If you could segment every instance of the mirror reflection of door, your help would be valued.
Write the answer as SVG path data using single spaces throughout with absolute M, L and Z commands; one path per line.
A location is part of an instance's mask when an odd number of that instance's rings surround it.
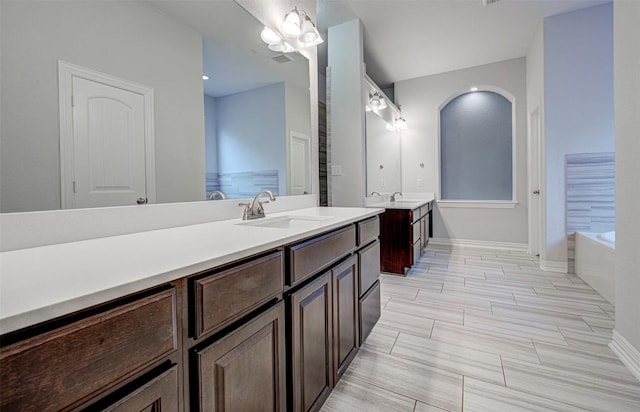
M 290 134 L 289 155 L 288 163 L 289 165 L 289 177 L 288 181 L 290 182 L 289 195 L 299 195 L 311 193 L 310 180 L 310 137 L 300 133 L 292 131 Z
M 147 203 L 149 195 L 147 188 L 147 163 L 154 163 L 146 157 L 154 155 L 152 151 L 148 154 L 147 141 L 146 118 L 151 110 L 147 105 L 145 97 L 137 87 L 129 87 L 123 82 L 99 73 L 94 76 L 87 76 L 88 69 L 82 69 L 85 73 L 72 73 L 73 69 L 66 70 L 61 67 L 61 76 L 67 76 L 68 87 L 61 91 L 61 107 L 65 113 L 71 113 L 71 118 L 60 119 L 70 127 L 63 127 L 61 136 L 63 145 L 62 166 L 65 183 L 63 191 L 64 208 L 77 208 L 131 205 Z M 69 99 L 66 95 L 70 89 L 71 95 Z

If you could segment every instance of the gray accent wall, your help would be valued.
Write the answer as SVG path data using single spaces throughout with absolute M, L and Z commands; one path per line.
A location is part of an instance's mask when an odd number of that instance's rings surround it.
M 486 91 L 479 91 L 460 95 L 448 103 L 440 112 L 440 151 L 441 199 L 450 200 L 512 200 L 512 104 L 508 99 L 494 92 Z

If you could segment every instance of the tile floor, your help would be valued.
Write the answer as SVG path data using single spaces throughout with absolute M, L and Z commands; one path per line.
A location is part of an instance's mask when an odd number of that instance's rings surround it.
M 405 277 L 381 275 L 382 317 L 323 407 L 322 412 L 375 411 L 556 411 L 640 411 L 640 384 L 608 348 L 614 323 L 614 307 L 577 276 L 541 271 L 533 258 L 522 252 L 471 248 L 454 249 L 444 246 L 429 246 L 413 270 Z

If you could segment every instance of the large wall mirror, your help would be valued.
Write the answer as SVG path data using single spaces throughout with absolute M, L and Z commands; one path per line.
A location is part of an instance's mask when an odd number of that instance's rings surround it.
M 264 25 L 232 0 L 201 1 L 177 0 L 147 1 L 39 1 L 3 0 L 0 5 L 1 36 L 0 213 L 111 205 L 106 199 L 108 192 L 129 191 L 131 187 L 143 187 L 143 195 L 133 194 L 132 205 L 141 197 L 155 203 L 203 201 L 212 190 L 222 190 L 229 198 L 254 196 L 260 189 L 270 189 L 280 195 L 310 193 L 310 102 L 308 61 L 298 53 L 283 54 L 270 51 L 259 37 Z M 130 144 L 126 137 L 142 133 L 141 145 Z M 79 193 L 91 192 L 93 199 L 80 199 Z
M 399 109 L 393 105 L 388 98 L 370 78 L 365 75 L 364 82 L 365 89 L 368 93 L 369 101 L 365 107 L 366 135 L 365 143 L 366 149 L 366 163 L 367 171 L 366 178 L 367 196 L 371 196 L 374 192 L 380 194 L 390 194 L 401 191 L 402 186 L 401 177 L 401 134 L 396 122 L 401 116 Z M 372 106 L 372 100 L 373 95 L 378 99 L 378 106 Z M 384 103 L 380 104 L 381 99 Z

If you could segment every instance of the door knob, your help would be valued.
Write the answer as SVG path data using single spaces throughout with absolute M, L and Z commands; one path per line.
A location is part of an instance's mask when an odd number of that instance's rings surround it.
M 137 202 L 138 205 L 146 204 L 147 202 L 147 198 L 138 198 L 136 202 Z

